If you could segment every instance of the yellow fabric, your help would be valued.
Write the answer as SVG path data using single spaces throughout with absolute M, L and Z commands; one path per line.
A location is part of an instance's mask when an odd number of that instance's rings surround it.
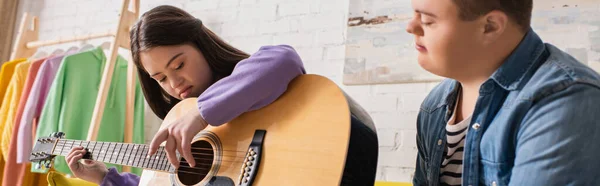
M 401 182 L 390 182 L 376 181 L 375 185 L 373 186 L 412 186 L 412 184 L 411 183 Z
M 0 71 L 0 104 L 2 104 L 4 95 L 7 87 L 13 74 L 16 65 L 22 62 L 26 61 L 26 59 L 18 59 L 16 60 L 10 61 L 3 63 L 3 64 Z
M 27 163 L 24 174 L 22 176 L 22 183 L 21 181 L 22 186 L 46 186 L 48 185 L 48 181 L 47 180 L 48 174 L 46 173 L 35 173 L 30 171 L 32 163 Z M 55 169 L 51 169 L 49 170 L 53 170 Z
M 48 184 L 50 186 L 97 186 L 97 184 L 83 180 L 75 178 L 68 178 L 66 177 L 62 174 L 58 172 L 54 171 L 50 171 L 48 174 L 47 178 Z
M 23 62 L 27 60 L 25 59 L 19 59 L 11 61 L 10 61 L 3 63 L 3 64 L 0 70 L 0 104 L 2 104 L 4 99 L 4 95 L 7 89 L 7 87 L 10 81 L 13 74 L 15 66 L 18 64 Z M 0 175 L 4 175 L 4 170 L 3 170 L 5 166 L 4 155 L 3 157 L 1 152 L 0 155 Z M 0 176 L 0 182 L 2 182 L 2 176 Z
M 31 62 L 22 62 L 16 66 L 12 77 L 10 81 L 5 94 L 4 99 L 0 107 L 0 130 L 1 134 L 0 141 L 0 150 L 2 154 L 4 161 L 6 161 L 6 157 L 8 157 L 8 152 L 10 145 L 14 123 L 15 116 L 25 82 Z

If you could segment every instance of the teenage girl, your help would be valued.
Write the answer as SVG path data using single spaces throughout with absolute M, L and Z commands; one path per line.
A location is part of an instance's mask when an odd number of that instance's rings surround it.
M 137 68 L 141 85 L 146 99 L 153 112 L 163 120 L 170 109 L 181 100 L 190 97 L 197 97 L 198 108 L 184 115 L 166 128 L 159 130 L 150 144 L 150 154 L 154 153 L 162 142 L 166 141 L 165 149 L 171 164 L 178 165 L 175 150 L 179 151 L 187 162 L 194 167 L 195 161 L 191 154 L 191 141 L 196 134 L 209 125 L 216 126 L 226 123 L 245 112 L 259 109 L 271 103 L 284 93 L 292 79 L 305 73 L 302 61 L 294 49 L 288 45 L 270 46 L 262 46 L 255 54 L 250 55 L 228 44 L 203 25 L 202 21 L 179 8 L 164 5 L 156 7 L 143 14 L 130 33 L 133 61 Z M 374 185 L 377 157 L 377 138 L 373 127 L 363 124 L 371 120 L 359 118 L 353 113 L 350 144 L 342 185 Z M 66 158 L 69 168 L 76 177 L 102 185 L 139 185 L 139 176 L 128 173 L 119 174 L 115 168 L 108 169 L 102 162 L 88 160 L 80 161 L 86 152 L 82 147 L 74 147 Z

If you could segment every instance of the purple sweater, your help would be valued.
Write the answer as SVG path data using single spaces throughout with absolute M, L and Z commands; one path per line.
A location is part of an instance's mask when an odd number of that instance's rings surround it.
M 304 69 L 303 64 L 299 56 L 292 47 L 285 45 L 280 45 L 276 46 L 263 46 L 255 53 L 248 58 L 239 62 L 234 69 L 231 75 L 220 80 L 212 85 L 198 97 L 198 106 L 203 117 L 211 126 L 218 126 L 228 122 L 245 112 L 259 109 L 273 102 L 286 91 L 287 87 L 291 80 L 298 76 L 306 73 Z M 119 185 L 121 186 L 138 185 L 140 178 L 136 175 L 128 173 L 119 174 L 115 168 L 110 168 L 101 185 L 106 186 Z

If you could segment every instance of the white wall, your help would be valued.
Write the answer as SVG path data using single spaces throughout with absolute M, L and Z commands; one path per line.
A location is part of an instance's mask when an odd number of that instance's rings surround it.
M 414 168 L 416 153 L 415 137 L 416 133 L 415 126 L 416 117 L 420 103 L 435 84 L 411 84 L 389 85 L 345 86 L 341 84 L 345 52 L 344 44 L 348 6 L 348 0 L 171 0 L 167 1 L 153 0 L 141 0 L 141 11 L 144 12 L 158 5 L 168 4 L 183 8 L 199 18 L 211 29 L 235 46 L 251 53 L 257 50 L 261 45 L 280 44 L 288 44 L 294 46 L 300 54 L 309 73 L 320 74 L 332 79 L 368 110 L 374 119 L 378 129 L 380 149 L 378 180 L 393 181 L 410 181 Z M 113 30 L 117 23 L 119 9 L 123 2 L 119 0 L 22 0 L 19 16 L 25 11 L 40 17 L 40 39 L 53 39 Z M 64 50 L 78 43 L 41 48 L 49 53 L 58 47 Z M 151 134 L 156 129 L 157 121 L 147 127 Z M 105 40 L 99 39 L 88 43 L 98 44 Z M 398 1 L 398 3 L 410 3 L 410 1 Z M 148 109 L 148 114 L 153 112 Z

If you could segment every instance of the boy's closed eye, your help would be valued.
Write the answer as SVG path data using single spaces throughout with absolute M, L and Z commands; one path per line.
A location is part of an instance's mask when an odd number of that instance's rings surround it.
M 419 17 L 421 17 L 420 21 L 422 25 L 427 26 L 431 25 L 431 24 L 435 23 L 434 19 L 429 17 L 426 15 L 422 15 Z

